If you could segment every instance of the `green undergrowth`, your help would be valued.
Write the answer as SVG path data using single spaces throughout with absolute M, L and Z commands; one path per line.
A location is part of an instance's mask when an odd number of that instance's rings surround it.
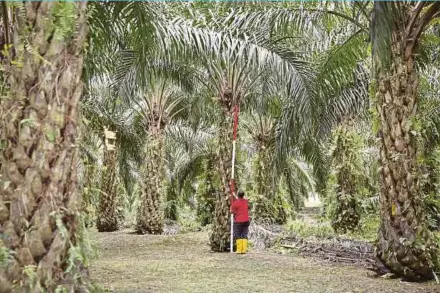
M 300 219 L 291 220 L 285 225 L 287 230 L 297 233 L 301 237 L 305 238 L 313 236 L 320 238 L 335 237 L 333 236 L 337 236 L 331 227 L 329 222 L 309 223 Z
M 378 216 L 372 215 L 367 217 L 363 217 L 360 222 L 359 228 L 353 232 L 349 232 L 344 234 L 336 233 L 331 226 L 330 222 L 322 220 L 319 220 L 315 223 L 311 223 L 307 221 L 301 220 L 292 220 L 288 222 L 285 226 L 287 230 L 297 233 L 301 237 L 305 238 L 313 236 L 319 238 L 340 237 L 352 239 L 361 240 L 372 242 L 376 239 L 377 232 L 379 228 L 379 220 Z
M 184 207 L 186 208 L 181 208 L 179 211 L 178 223 L 179 227 L 179 232 L 182 233 L 196 232 L 201 230 L 201 225 L 199 221 L 198 222 L 197 217 L 195 213 L 191 211 L 189 207 Z
M 369 215 L 361 218 L 360 224 L 358 229 L 356 231 L 347 233 L 348 236 L 352 238 L 357 239 L 363 240 L 371 242 L 375 241 L 379 229 L 380 221 L 379 216 L 375 215 Z

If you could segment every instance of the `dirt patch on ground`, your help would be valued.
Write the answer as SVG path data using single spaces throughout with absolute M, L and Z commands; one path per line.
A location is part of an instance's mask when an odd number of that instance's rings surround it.
M 201 232 L 167 236 L 135 235 L 126 230 L 112 233 L 92 233 L 92 240 L 97 249 L 97 258 L 92 262 L 91 277 L 110 291 L 119 293 L 154 292 L 235 292 L 278 292 L 311 292 L 315 293 L 324 292 L 413 292 L 440 292 L 440 287 L 432 283 L 417 284 L 370 277 L 368 271 L 355 266 L 328 263 L 310 258 L 306 258 L 289 254 L 285 255 L 271 252 L 254 250 L 246 255 L 238 255 L 227 253 L 211 253 L 207 244 L 208 234 Z

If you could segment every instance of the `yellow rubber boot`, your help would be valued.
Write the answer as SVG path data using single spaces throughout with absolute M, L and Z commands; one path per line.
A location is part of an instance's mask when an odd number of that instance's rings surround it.
M 237 254 L 241 254 L 242 252 L 243 243 L 243 239 L 237 239 L 236 242 L 236 252 Z
M 241 253 L 245 254 L 246 252 L 247 254 L 248 244 L 248 239 L 242 239 Z

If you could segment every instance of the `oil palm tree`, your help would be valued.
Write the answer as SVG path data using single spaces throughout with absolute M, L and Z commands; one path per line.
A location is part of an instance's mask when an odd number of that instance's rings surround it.
M 164 160 L 164 150 L 165 128 L 176 113 L 181 97 L 182 91 L 180 87 L 172 83 L 169 79 L 163 78 L 159 78 L 151 76 L 149 88 L 141 89 L 131 98 L 132 102 L 136 107 L 136 111 L 139 113 L 138 117 L 146 132 L 146 143 L 144 147 L 145 158 L 143 164 L 142 176 L 143 178 L 143 190 L 141 203 L 139 207 L 136 228 L 137 233 L 144 233 L 159 234 L 163 232 L 164 219 L 162 203 L 165 192 L 164 185 L 166 178 Z
M 417 63 L 422 61 L 418 56 L 421 35 L 429 22 L 439 14 L 440 8 L 440 3 L 418 2 L 414 4 L 403 3 L 382 3 L 376 2 L 373 9 L 374 17 L 372 26 L 373 66 L 375 76 L 376 104 L 380 128 L 381 187 L 380 191 L 381 223 L 377 245 L 378 257 L 393 271 L 412 279 L 424 279 L 433 277 L 433 268 L 438 265 L 438 252 L 427 226 L 426 215 L 420 195 L 418 172 L 416 139 L 414 135 L 415 128 L 412 122 L 417 112 L 419 69 Z
M 101 178 L 99 186 L 99 202 L 97 211 L 96 224 L 99 232 L 103 232 L 114 231 L 118 229 L 122 221 L 122 199 L 118 192 L 117 187 L 119 183 L 124 183 L 126 189 L 130 190 L 131 186 L 132 162 L 139 162 L 141 158 L 140 151 L 144 139 L 133 118 L 134 112 L 124 104 L 113 87 L 112 81 L 108 78 L 95 78 L 89 82 L 85 95 L 84 95 L 81 109 L 83 118 L 87 121 L 86 129 L 89 135 L 94 135 L 100 139 L 100 148 L 102 152 Z M 108 145 L 105 136 L 105 131 L 111 131 L 115 132 L 116 140 L 110 140 Z
M 81 261 L 73 256 L 72 252 L 79 243 L 80 237 L 80 229 L 78 206 L 76 146 L 78 118 L 78 102 L 82 92 L 81 77 L 83 62 L 83 44 L 87 34 L 86 2 L 64 3 L 46 2 L 19 4 L 15 17 L 18 21 L 13 23 L 13 36 L 14 60 L 20 60 L 18 64 L 9 59 L 6 71 L 7 83 L 9 88 L 8 99 L 1 99 L 0 106 L 2 110 L 1 128 L 7 143 L 1 154 L 1 201 L 2 211 L 1 224 L 6 238 L 2 241 L 14 256 L 8 265 L 8 269 L 0 271 L 0 279 L 2 291 L 25 290 L 40 291 L 45 290 L 49 291 L 62 290 L 73 291 L 81 286 L 83 280 L 80 276 Z

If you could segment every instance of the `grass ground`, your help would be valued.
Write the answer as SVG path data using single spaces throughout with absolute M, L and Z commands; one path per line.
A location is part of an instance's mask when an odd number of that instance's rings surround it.
M 218 292 L 225 293 L 232 292 L 237 293 L 256 292 L 279 293 L 310 292 L 314 293 L 327 292 L 370 292 L 374 293 L 387 292 L 393 293 L 406 292 L 416 293 L 421 292 L 440 292 L 440 286 L 432 283 L 417 284 L 370 277 L 369 272 L 359 267 L 328 263 L 310 258 L 303 258 L 299 256 L 278 254 L 266 251 L 252 251 L 246 255 L 238 255 L 227 253 L 211 253 L 207 244 L 208 236 L 205 232 L 190 233 L 171 236 L 133 235 L 127 230 L 111 233 L 92 233 L 92 240 L 97 249 L 97 258 L 92 262 L 91 277 L 111 292 L 123 293 L 150 292 L 181 292 L 202 293 Z

